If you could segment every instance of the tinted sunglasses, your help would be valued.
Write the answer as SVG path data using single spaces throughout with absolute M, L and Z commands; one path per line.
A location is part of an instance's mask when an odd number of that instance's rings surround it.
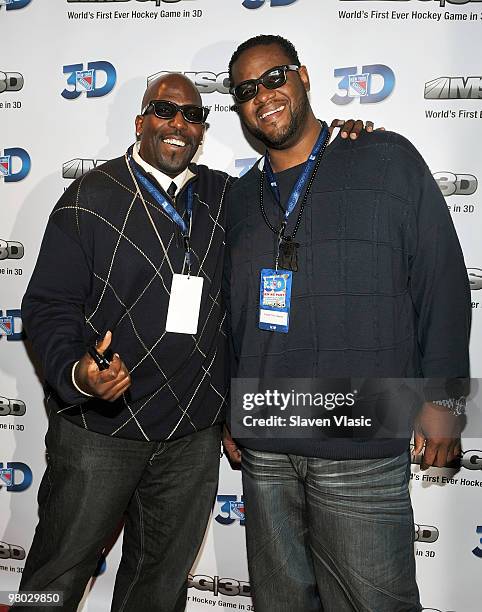
M 180 112 L 186 121 L 190 123 L 201 124 L 205 122 L 209 113 L 209 108 L 197 105 L 190 104 L 184 105 L 179 105 L 171 101 L 161 100 L 151 100 L 144 108 L 140 114 L 145 115 L 154 111 L 155 116 L 159 118 L 168 120 L 174 118 L 178 111 Z
M 287 80 L 287 71 L 298 71 L 300 66 L 294 65 L 280 65 L 272 68 L 265 72 L 257 79 L 250 79 L 242 82 L 237 85 L 230 88 L 230 92 L 238 102 L 243 103 L 252 99 L 257 95 L 259 84 L 263 84 L 264 87 L 268 89 L 275 89 L 284 85 Z

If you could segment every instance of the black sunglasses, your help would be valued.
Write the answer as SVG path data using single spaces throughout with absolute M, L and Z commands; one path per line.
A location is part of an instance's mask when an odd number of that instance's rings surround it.
M 284 85 L 287 80 L 287 71 L 298 71 L 300 66 L 294 65 L 280 65 L 272 68 L 265 72 L 257 79 L 250 79 L 242 82 L 237 85 L 230 88 L 230 92 L 238 102 L 243 103 L 252 99 L 258 94 L 258 85 L 261 84 L 268 89 L 275 89 Z
M 183 105 L 179 105 L 171 101 L 161 100 L 151 100 L 144 108 L 140 114 L 145 115 L 154 111 L 155 116 L 162 119 L 173 119 L 178 112 L 180 112 L 186 121 L 190 123 L 201 124 L 205 122 L 209 113 L 210 109 L 206 107 L 192 104 Z

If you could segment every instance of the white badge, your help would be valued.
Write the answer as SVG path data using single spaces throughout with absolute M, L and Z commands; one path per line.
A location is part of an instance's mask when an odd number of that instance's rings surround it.
M 203 284 L 203 277 L 191 276 L 180 274 L 173 274 L 173 276 L 166 325 L 166 331 L 169 332 L 191 334 L 196 334 L 197 332 Z

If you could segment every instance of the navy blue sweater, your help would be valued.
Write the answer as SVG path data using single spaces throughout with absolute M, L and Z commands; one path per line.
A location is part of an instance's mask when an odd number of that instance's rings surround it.
M 368 135 L 363 133 L 356 141 L 336 139 L 327 149 L 309 194 L 296 239 L 299 244 L 299 271 L 293 273 L 292 304 L 288 334 L 263 331 L 258 328 L 260 269 L 273 267 L 275 237 L 261 216 L 259 201 L 260 170 L 257 165 L 234 185 L 228 196 L 227 249 L 225 268 L 225 284 L 232 341 L 234 376 L 241 378 L 336 378 L 343 377 L 449 379 L 469 376 L 468 342 L 470 323 L 470 291 L 462 253 L 452 221 L 443 197 L 425 162 L 410 142 L 396 133 L 381 132 Z M 256 449 L 338 459 L 383 457 L 401 454 L 408 446 L 409 438 L 369 440 L 325 437 L 321 433 L 318 438 L 302 439 L 240 440 L 241 444 Z M 273 225 L 279 226 L 280 211 L 266 182 L 264 189 L 265 209 Z M 280 188 L 286 195 L 300 170 L 296 168 L 279 173 Z M 432 382 L 426 389 L 425 399 L 439 399 L 440 389 Z M 297 208 L 290 217 L 286 234 L 290 235 L 298 213 Z

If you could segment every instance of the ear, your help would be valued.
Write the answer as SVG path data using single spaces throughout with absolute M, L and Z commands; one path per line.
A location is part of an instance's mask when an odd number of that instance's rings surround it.
M 310 81 L 308 73 L 306 66 L 302 65 L 304 66 L 301 66 L 298 72 L 298 73 L 306 91 L 309 92 L 310 90 Z
M 140 115 L 137 115 L 135 119 L 136 136 L 140 136 L 142 133 L 142 128 L 144 120 L 144 116 Z

